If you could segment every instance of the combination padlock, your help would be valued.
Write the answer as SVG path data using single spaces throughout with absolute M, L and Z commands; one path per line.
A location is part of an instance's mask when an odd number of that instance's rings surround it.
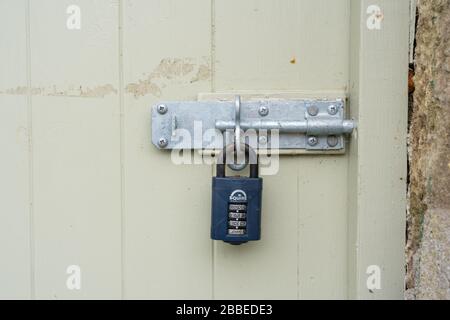
M 251 241 L 255 241 L 260 240 L 261 234 L 261 215 L 262 193 L 263 180 L 259 176 L 258 158 L 255 152 L 247 145 L 245 145 L 245 154 L 248 158 L 250 163 L 250 177 L 227 177 L 225 173 L 226 163 L 226 154 L 230 146 L 226 147 L 219 157 L 216 168 L 216 176 L 212 180 L 212 211 L 211 238 L 215 240 L 221 240 L 227 243 L 238 245 Z

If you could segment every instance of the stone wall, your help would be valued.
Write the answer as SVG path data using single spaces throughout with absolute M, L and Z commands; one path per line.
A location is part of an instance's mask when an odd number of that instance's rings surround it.
M 415 88 L 410 133 L 410 203 L 408 216 L 407 269 L 406 289 L 408 299 L 450 299 L 450 0 L 420 0 L 418 5 L 419 15 L 416 43 Z

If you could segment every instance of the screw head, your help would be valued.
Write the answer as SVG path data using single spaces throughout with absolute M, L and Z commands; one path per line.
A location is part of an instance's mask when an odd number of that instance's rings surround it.
M 168 146 L 168 140 L 165 138 L 163 137 L 159 139 L 158 143 L 159 147 L 164 148 Z
M 333 135 L 332 136 L 328 136 L 327 141 L 328 146 L 333 148 L 337 146 L 339 142 L 339 140 L 337 136 Z
M 308 145 L 312 146 L 316 146 L 317 145 L 319 141 L 317 137 L 313 136 L 309 136 L 311 137 L 308 137 Z
M 262 116 L 267 116 L 269 113 L 269 108 L 266 106 L 261 106 L 259 109 L 259 114 Z
M 313 105 L 307 108 L 307 111 L 310 116 L 317 116 L 319 112 L 319 108 L 317 106 Z
M 259 140 L 260 145 L 266 145 L 268 141 L 266 136 L 261 136 L 260 135 Z
M 168 107 L 166 106 L 167 105 L 161 104 L 157 106 L 157 109 L 158 113 L 163 114 L 167 113 L 168 109 Z
M 339 109 L 338 108 L 336 105 L 330 105 L 328 108 L 328 113 L 331 115 L 335 115 L 337 114 Z

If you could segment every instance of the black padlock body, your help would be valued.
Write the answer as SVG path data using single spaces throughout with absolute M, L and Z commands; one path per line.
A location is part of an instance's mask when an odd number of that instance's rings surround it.
M 263 183 L 262 178 L 232 177 L 213 177 L 212 182 L 212 213 L 211 238 L 215 240 L 221 240 L 231 244 L 241 244 L 250 241 L 256 241 L 261 239 L 261 217 L 262 191 Z

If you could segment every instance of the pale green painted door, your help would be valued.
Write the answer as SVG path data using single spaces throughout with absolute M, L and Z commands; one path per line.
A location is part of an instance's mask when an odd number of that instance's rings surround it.
M 408 32 L 408 0 L 377 0 L 382 12 L 381 29 L 369 29 L 367 23 L 370 1 L 336 0 L 192 0 L 77 0 L 17 1 L 0 0 L 0 140 L 2 145 L 0 191 L 0 298 L 31 298 L 222 299 L 401 298 L 403 293 L 403 254 L 406 176 L 406 83 Z M 278 175 L 264 177 L 263 240 L 236 248 L 209 239 L 211 166 L 175 166 L 170 160 L 170 153 L 158 151 L 150 142 L 150 106 L 161 100 L 195 100 L 201 93 L 242 92 L 289 95 L 334 93 L 348 96 L 352 116 L 360 124 L 345 155 L 283 156 Z M 372 264 L 382 267 L 382 288 L 371 293 L 366 287 L 366 269 Z M 73 264 L 81 268 L 81 289 L 72 291 L 67 285 L 67 268 Z M 72 4 L 79 8 L 80 28 L 71 20 L 77 13 Z

